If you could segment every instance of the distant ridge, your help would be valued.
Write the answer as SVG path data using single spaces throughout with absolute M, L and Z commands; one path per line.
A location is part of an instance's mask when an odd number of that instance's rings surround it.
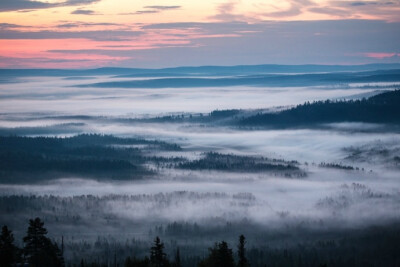
M 248 86 L 273 87 L 291 87 L 314 86 L 321 86 L 342 84 L 355 83 L 400 82 L 400 69 L 390 69 L 388 70 L 365 71 L 357 72 L 340 72 L 318 73 L 285 74 L 265 73 L 261 74 L 253 73 L 247 73 L 242 72 L 239 76 L 234 73 L 230 73 L 230 75 L 209 77 L 205 76 L 201 77 L 159 77 L 150 79 L 113 80 L 105 82 L 81 84 L 75 86 L 82 87 L 113 88 L 185 88 L 208 87 Z
M 139 68 L 129 68 L 107 67 L 91 69 L 0 69 L 0 76 L 5 77 L 34 76 L 81 76 L 108 75 L 126 77 L 140 77 L 163 76 L 170 77 L 168 76 L 207 75 L 213 76 L 224 75 L 242 75 L 271 73 L 307 73 L 340 72 L 369 71 L 395 69 L 400 69 L 400 64 L 376 64 L 354 65 L 317 65 L 313 64 L 301 65 L 280 65 L 274 64 L 252 65 L 220 66 L 191 66 L 168 68 L 151 69 Z

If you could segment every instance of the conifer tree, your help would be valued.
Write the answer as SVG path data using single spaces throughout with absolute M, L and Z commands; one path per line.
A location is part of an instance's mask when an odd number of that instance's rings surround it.
M 46 236 L 48 231 L 44 227 L 44 222 L 37 218 L 29 221 L 29 226 L 27 231 L 27 235 L 23 239 L 25 245 L 23 250 L 25 258 L 30 265 L 31 266 L 37 267 L 41 266 L 45 267 L 50 266 L 54 267 L 63 266 L 64 262 L 62 254 L 60 250 L 57 245 L 52 243 L 50 239 Z
M 240 235 L 239 239 L 238 250 L 238 267 L 248 267 L 250 266 L 247 259 L 245 255 L 246 253 L 245 245 L 246 243 L 244 235 Z
M 0 265 L 6 267 L 11 266 L 16 263 L 17 259 L 18 249 L 14 244 L 14 238 L 13 234 L 11 230 L 9 230 L 7 226 L 3 226 L 2 229 L 0 237 Z
M 150 260 L 151 266 L 158 267 L 162 267 L 169 266 L 169 263 L 165 253 L 164 252 L 164 245 L 161 241 L 159 237 L 157 236 L 154 241 L 154 245 L 151 247 L 150 254 Z
M 220 242 L 222 243 L 216 243 L 213 248 L 209 249 L 210 253 L 208 257 L 200 262 L 198 266 L 201 267 L 234 267 L 235 265 L 233 257 L 232 249 L 229 248 L 227 243 L 224 241 Z

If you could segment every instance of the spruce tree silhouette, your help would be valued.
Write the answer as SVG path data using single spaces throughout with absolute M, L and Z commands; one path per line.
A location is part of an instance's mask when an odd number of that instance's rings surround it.
M 9 267 L 7 266 L 12 266 L 16 263 L 17 259 L 18 249 L 14 244 L 14 237 L 11 230 L 9 230 L 7 226 L 3 226 L 2 231 L 0 237 L 0 266 Z
M 29 226 L 27 231 L 27 235 L 23 239 L 25 245 L 23 251 L 26 259 L 30 266 L 39 267 L 56 267 L 63 266 L 64 262 L 62 254 L 57 245 L 52 243 L 50 239 L 46 236 L 48 231 L 44 227 L 44 222 L 37 218 L 29 221 Z
M 200 262 L 198 265 L 200 267 L 234 267 L 235 265 L 233 257 L 232 249 L 229 249 L 228 244 L 224 241 L 220 242 L 222 243 L 216 243 L 213 248 L 209 248 L 210 253 L 208 257 Z
M 151 266 L 158 267 L 164 267 L 169 266 L 169 262 L 167 258 L 166 259 L 166 255 L 163 250 L 164 250 L 164 244 L 161 242 L 159 237 L 157 236 L 154 241 L 154 245 L 151 247 L 150 254 L 150 260 Z
M 246 243 L 244 235 L 240 235 L 239 239 L 238 250 L 238 267 L 248 267 L 250 266 L 247 259 L 245 255 L 246 253 L 245 245 Z

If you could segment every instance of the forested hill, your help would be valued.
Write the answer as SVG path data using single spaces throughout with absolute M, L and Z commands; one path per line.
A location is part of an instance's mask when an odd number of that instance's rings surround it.
M 147 153 L 158 151 L 177 151 L 181 149 L 178 145 L 155 140 L 150 140 L 138 138 L 120 138 L 108 135 L 84 134 L 65 138 L 49 137 L 0 136 L 0 183 L 38 182 L 63 177 L 87 177 L 99 179 L 112 179 L 116 180 L 137 179 L 141 178 L 152 173 L 145 165 L 151 161 L 157 160 L 157 158 L 148 156 Z
M 367 99 L 343 101 L 333 101 L 329 100 L 310 103 L 308 102 L 290 109 L 275 113 L 269 113 L 259 114 L 239 120 L 239 124 L 243 126 L 254 126 L 285 127 L 308 126 L 315 124 L 327 123 L 348 122 L 382 123 L 395 124 L 400 124 L 400 90 L 396 90 L 376 95 Z

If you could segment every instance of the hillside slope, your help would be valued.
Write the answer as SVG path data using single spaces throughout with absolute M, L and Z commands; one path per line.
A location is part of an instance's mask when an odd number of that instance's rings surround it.
M 338 101 L 319 101 L 311 103 L 308 102 L 290 109 L 275 113 L 269 113 L 259 114 L 240 120 L 239 124 L 245 126 L 267 126 L 286 127 L 308 125 L 324 123 L 347 122 L 382 123 L 396 124 L 400 124 L 400 90 L 395 90 L 370 97 L 370 98 L 360 100 Z

